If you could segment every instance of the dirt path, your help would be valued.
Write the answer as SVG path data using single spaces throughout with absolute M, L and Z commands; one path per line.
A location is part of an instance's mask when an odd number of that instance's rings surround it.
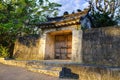
M 38 73 L 35 73 L 27 70 L 23 68 L 12 66 L 1 64 L 0 65 L 0 80 L 60 80 L 58 78 L 46 75 Z

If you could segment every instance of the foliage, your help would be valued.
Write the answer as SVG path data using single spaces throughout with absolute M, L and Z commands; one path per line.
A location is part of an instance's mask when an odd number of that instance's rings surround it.
M 5 58 L 9 57 L 8 48 L 4 47 L 1 45 L 0 46 L 0 57 L 4 57 Z
M 12 53 L 12 49 L 9 48 L 12 48 L 13 48 L 14 42 L 18 36 L 30 34 L 35 34 L 35 30 L 39 31 L 41 31 L 37 28 L 35 29 L 35 26 L 29 26 L 26 24 L 30 23 L 35 24 L 37 23 L 46 21 L 46 17 L 51 15 L 55 16 L 57 15 L 58 7 L 62 6 L 61 5 L 53 2 L 51 2 L 48 0 L 0 0 L 0 44 L 3 46 L 5 46 L 10 49 L 9 50 L 10 53 Z
M 120 1 L 118 0 L 85 0 L 89 2 L 90 6 L 88 7 L 90 7 L 89 11 L 91 15 L 93 18 L 93 20 L 94 24 L 95 22 L 94 27 L 102 27 L 109 26 L 117 24 L 116 22 L 119 20 L 120 20 L 119 16 L 120 16 L 119 12 L 120 14 Z
M 94 27 L 98 28 L 101 27 L 105 27 L 115 25 L 118 23 L 115 21 L 110 17 L 109 16 L 107 13 L 102 14 L 98 12 L 97 12 L 93 15 L 92 15 L 94 18 Z
M 110 17 L 114 17 L 117 12 L 118 13 L 120 13 L 116 11 L 119 11 L 120 9 L 120 1 L 118 0 L 86 0 L 89 2 L 91 10 L 93 13 L 97 11 L 101 13 L 108 13 Z M 115 13 L 115 12 L 116 12 L 116 13 Z

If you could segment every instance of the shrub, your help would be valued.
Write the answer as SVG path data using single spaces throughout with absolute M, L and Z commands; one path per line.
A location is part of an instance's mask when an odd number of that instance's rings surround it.
M 10 56 L 9 55 L 8 48 L 4 47 L 5 46 L 0 45 L 0 57 L 6 58 Z
M 95 15 L 91 15 L 93 19 L 94 27 L 98 28 L 101 27 L 105 27 L 110 26 L 117 25 L 117 22 L 114 20 L 113 19 L 111 16 L 110 18 L 108 13 L 103 13 L 97 12 L 95 13 L 93 14 Z

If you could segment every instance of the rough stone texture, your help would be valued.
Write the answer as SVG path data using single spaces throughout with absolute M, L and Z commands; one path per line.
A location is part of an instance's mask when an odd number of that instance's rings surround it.
M 72 65 L 67 67 L 71 69 L 73 73 L 79 74 L 79 78 L 80 76 L 79 80 L 120 80 L 120 68 L 111 68 L 100 66 L 87 66 L 83 65 L 85 66 L 76 65 Z
M 54 42 L 55 36 L 53 36 L 49 34 L 47 34 L 46 37 L 46 42 L 45 46 L 46 44 L 45 51 L 45 59 L 54 59 L 54 54 L 55 56 L 54 51 Z
M 38 60 L 39 60 L 44 58 L 44 54 L 41 52 L 43 51 L 39 49 L 42 49 L 40 48 L 44 46 L 40 46 L 44 43 L 42 43 L 42 39 L 40 39 L 39 35 L 38 37 L 34 36 L 23 36 L 25 37 L 20 37 L 15 43 L 14 51 L 13 55 L 14 54 L 13 56 L 16 58 L 24 60 L 35 60 L 33 59 Z
M 60 75 L 56 74 L 54 75 L 54 72 L 50 71 L 46 71 L 48 70 L 48 66 L 51 66 L 49 67 L 53 69 L 51 70 L 60 70 L 60 68 L 56 69 L 53 68 L 57 67 L 55 68 L 60 67 L 66 67 L 72 70 L 71 71 L 71 72 L 79 75 L 79 80 L 120 80 L 120 67 L 111 67 L 105 66 L 91 65 L 81 64 L 73 62 L 65 61 L 56 61 L 50 60 L 46 61 L 45 60 L 41 61 L 24 61 L 27 63 L 23 63 L 26 65 L 24 67 L 27 68 L 30 70 L 31 68 L 31 71 L 35 72 L 39 72 L 45 74 L 55 76 L 59 77 L 58 76 Z M 23 67 L 22 64 L 23 65 L 22 63 L 21 65 L 21 61 L 11 60 L 10 59 L 11 63 L 8 61 L 10 60 L 6 60 L 0 59 L 0 62 L 8 65 L 12 65 L 19 66 Z M 41 69 L 41 65 L 43 67 L 42 69 L 45 67 L 47 67 L 46 70 L 40 70 L 38 69 Z M 72 80 L 70 79 L 59 79 L 62 80 Z M 33 69 L 34 67 L 34 71 Z M 15 80 L 17 80 L 16 78 Z M 47 80 L 46 78 L 45 80 Z M 75 80 L 74 78 L 73 80 Z
M 81 62 L 82 58 L 81 57 L 81 53 L 80 55 L 81 51 L 82 37 L 82 31 L 79 29 L 77 29 L 81 26 L 79 25 L 71 25 L 69 26 L 62 27 L 52 28 L 48 28 L 42 29 L 42 31 L 40 35 L 40 37 L 36 38 L 34 37 L 36 36 L 32 36 L 30 39 L 30 36 L 26 37 L 22 37 L 15 42 L 14 53 L 15 58 L 21 59 L 24 60 L 43 60 L 47 59 L 48 60 L 55 59 L 55 35 L 62 35 L 70 33 L 72 34 L 72 48 L 71 52 L 72 52 L 71 56 L 71 60 L 77 62 Z
M 84 31 L 83 34 L 83 42 L 82 47 L 83 53 L 82 51 L 83 57 L 83 63 L 92 64 L 108 65 L 115 66 L 120 66 L 120 56 L 119 58 L 120 54 L 120 27 L 108 27 L 104 28 L 98 28 Z
M 59 35 L 57 34 L 62 35 L 67 34 L 69 32 L 73 33 L 72 34 L 72 53 L 71 60 L 77 62 L 81 62 L 81 53 L 80 55 L 81 51 L 82 35 L 82 31 L 77 29 L 78 27 L 78 25 L 71 25 L 73 26 L 66 27 L 52 28 L 46 29 L 48 28 L 44 29 L 43 30 L 43 35 L 44 33 L 43 38 L 44 36 L 43 42 L 45 42 L 45 44 L 41 44 L 41 46 L 45 46 L 40 48 L 43 48 L 40 50 L 43 50 L 44 54 L 45 54 L 44 59 L 49 59 L 47 60 L 54 59 L 55 59 L 54 54 L 55 56 L 54 47 L 55 47 L 54 44 L 55 35 Z
M 120 51 L 120 27 L 115 27 L 97 28 L 93 29 L 84 31 L 82 32 L 81 30 L 77 29 L 78 27 L 78 25 L 74 25 L 72 26 L 64 27 L 44 29 L 41 31 L 43 31 L 41 35 L 38 39 L 34 38 L 31 40 L 28 39 L 28 42 L 24 44 L 18 41 L 15 43 L 14 54 L 15 57 L 24 59 L 25 60 L 43 60 L 48 59 L 46 60 L 51 60 L 55 59 L 55 49 L 54 51 L 55 45 L 54 41 L 55 39 L 55 35 L 59 35 L 57 34 L 63 35 L 69 32 L 73 33 L 72 34 L 72 51 L 71 60 L 74 62 L 84 63 L 91 64 L 95 64 L 116 66 L 120 66 L 120 57 L 119 59 L 120 53 L 119 55 Z M 31 41 L 35 42 L 31 44 L 30 41 Z M 25 41 L 24 39 L 23 42 Z
M 77 62 L 82 62 L 82 53 L 81 55 L 82 51 L 82 30 L 75 30 L 71 33 L 73 33 L 72 36 L 73 36 L 72 41 L 72 61 Z
M 54 51 L 55 46 L 54 39 L 55 39 L 55 35 L 62 34 L 60 35 L 64 35 L 64 33 L 68 32 L 66 31 L 70 31 L 75 28 L 67 27 L 59 27 L 61 28 L 56 28 L 44 29 L 43 32 L 44 35 L 42 35 L 46 38 L 44 40 L 45 44 L 40 44 L 45 47 L 41 47 L 44 53 L 45 54 L 44 59 L 48 60 L 53 59 L 55 59 L 55 55 L 54 57 L 55 53 L 55 49 Z

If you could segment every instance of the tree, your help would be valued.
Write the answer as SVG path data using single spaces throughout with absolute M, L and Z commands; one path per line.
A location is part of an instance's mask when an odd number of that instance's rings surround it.
M 0 43 L 1 45 L 6 47 L 9 48 L 9 52 L 12 54 L 9 56 L 13 56 L 12 55 L 14 44 L 14 42 L 19 35 L 21 35 L 21 33 L 29 34 L 33 34 L 31 33 L 34 32 L 34 29 L 31 28 L 24 24 L 31 23 L 37 23 L 46 21 L 46 16 L 56 15 L 58 10 L 58 6 L 59 7 L 62 5 L 52 2 L 51 2 L 48 0 L 0 0 Z
M 90 6 L 88 7 L 90 7 L 89 11 L 92 16 L 94 19 L 94 23 L 95 27 L 102 27 L 109 26 L 117 24 L 116 21 L 117 20 L 119 19 L 120 13 L 119 15 L 120 11 L 120 1 L 118 0 L 85 0 L 89 2 Z

